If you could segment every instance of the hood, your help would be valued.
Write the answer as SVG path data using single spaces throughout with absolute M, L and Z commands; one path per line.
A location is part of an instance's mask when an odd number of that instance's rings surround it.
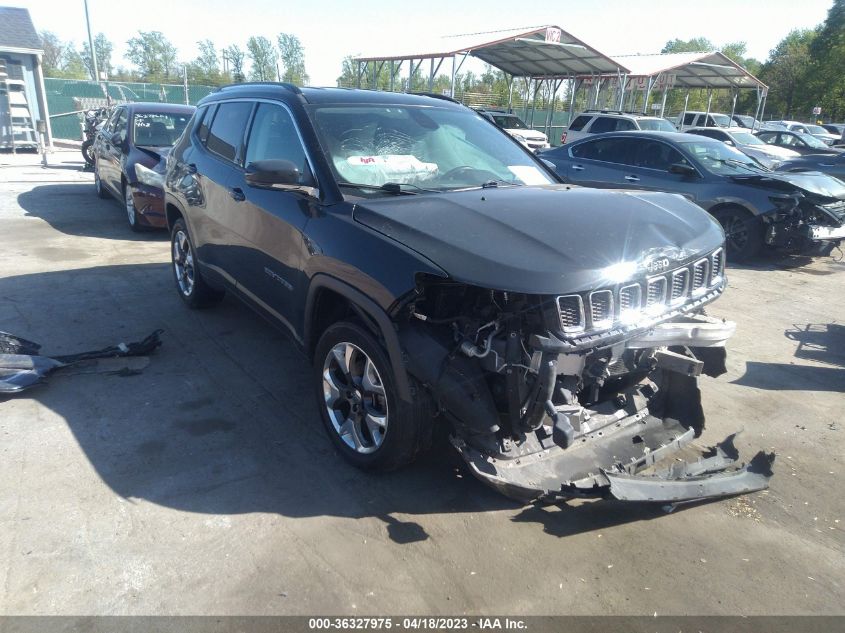
M 788 185 L 806 194 L 828 198 L 845 200 L 845 182 L 818 171 L 792 172 L 778 172 L 768 174 L 741 176 L 734 176 L 733 179 L 740 182 L 752 180 L 758 181 L 762 184 L 774 185 L 773 188 L 784 189 L 783 184 Z
M 546 142 L 547 138 L 545 134 L 534 130 L 529 130 L 513 128 L 511 129 L 506 129 L 507 132 L 512 135 L 517 135 L 521 136 L 527 140 L 542 140 Z
M 749 152 L 754 151 L 775 158 L 786 160 L 800 156 L 800 153 L 787 148 L 773 145 L 744 145 L 741 149 L 745 152 Z
M 488 288 L 536 294 L 577 292 L 616 283 L 607 268 L 624 263 L 634 263 L 641 274 L 652 257 L 668 258 L 673 262 L 687 261 L 720 246 L 724 240 L 723 230 L 709 214 L 679 195 L 653 192 L 612 191 L 554 185 L 539 187 L 513 187 L 408 196 L 391 196 L 367 201 L 354 207 L 353 219 L 409 247 L 436 264 L 457 281 Z

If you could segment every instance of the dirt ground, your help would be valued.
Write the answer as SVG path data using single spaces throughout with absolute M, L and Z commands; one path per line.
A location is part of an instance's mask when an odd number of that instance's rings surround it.
M 167 237 L 164 233 L 132 234 L 118 202 L 98 199 L 77 152 L 56 151 L 42 170 L 39 156 L 0 154 L 0 329 L 40 342 L 46 353 L 68 353 L 141 338 L 162 327 L 164 344 L 140 375 L 83 374 L 55 377 L 46 385 L 0 403 L 0 614 L 676 614 L 842 614 L 845 603 L 845 463 L 845 264 L 831 259 L 767 258 L 752 266 L 729 269 L 730 289 L 707 312 L 737 321 L 738 333 L 729 343 L 728 375 L 701 381 L 708 427 L 701 441 L 712 445 L 739 428 L 738 447 L 749 458 L 758 448 L 776 452 L 775 474 L 769 491 L 665 512 L 660 507 L 580 501 L 557 507 L 520 507 L 473 480 L 447 446 L 440 445 L 409 469 L 389 475 L 365 475 L 340 461 L 320 425 L 305 359 L 285 337 L 232 298 L 212 311 L 189 311 L 179 302 L 170 275 Z

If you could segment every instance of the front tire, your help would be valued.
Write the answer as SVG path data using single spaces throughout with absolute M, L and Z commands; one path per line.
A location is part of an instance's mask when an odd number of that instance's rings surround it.
M 398 396 L 392 366 L 381 344 L 363 327 L 351 322 L 337 322 L 324 332 L 316 346 L 313 371 L 319 409 L 324 426 L 333 443 L 347 461 L 359 468 L 367 470 L 391 470 L 409 464 L 426 443 L 425 438 L 429 437 L 433 421 L 428 396 L 418 387 L 411 403 L 404 402 Z
M 132 231 L 138 233 L 143 231 L 145 227 L 140 224 L 139 216 L 135 207 L 131 189 L 128 184 L 124 184 L 123 189 L 123 198 L 129 226 Z
M 726 236 L 726 253 L 729 260 L 737 262 L 746 261 L 756 256 L 764 245 L 763 238 L 764 231 L 761 220 L 744 209 L 733 207 L 716 210 L 713 215 L 722 226 Z
M 173 225 L 171 233 L 171 250 L 172 268 L 177 291 L 181 299 L 192 309 L 203 308 L 216 304 L 223 298 L 224 292 L 215 289 L 208 285 L 198 270 L 196 254 L 184 220 L 180 218 Z

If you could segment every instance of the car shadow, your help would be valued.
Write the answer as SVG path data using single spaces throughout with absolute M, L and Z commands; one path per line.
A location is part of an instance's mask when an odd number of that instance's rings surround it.
M 231 297 L 209 311 L 188 310 L 175 293 L 168 264 L 107 266 L 0 278 L 0 329 L 43 344 L 42 354 L 68 354 L 141 339 L 155 329 L 164 328 L 163 343 L 141 373 L 54 375 L 47 383 L 14 397 L 32 399 L 61 418 L 71 431 L 81 451 L 104 483 L 127 501 L 143 500 L 184 511 L 220 515 L 262 512 L 300 518 L 319 516 L 374 517 L 383 522 L 387 537 L 399 544 L 427 540 L 430 535 L 416 518 L 422 515 L 506 511 L 516 515 L 515 521 L 541 523 L 547 534 L 561 536 L 662 516 L 659 508 L 602 502 L 562 505 L 556 513 L 510 501 L 472 477 L 448 442 L 446 429 L 437 428 L 432 449 L 407 468 L 383 474 L 362 472 L 342 460 L 321 425 L 310 363 L 289 338 Z M 25 424 L 35 424 L 49 416 L 43 411 Z M 0 400 L 0 417 L 6 403 Z
M 737 385 L 773 391 L 816 391 L 845 392 L 845 368 L 825 367 L 784 363 L 773 363 L 749 361 L 746 365 L 746 371 L 742 376 L 730 382 Z
M 69 235 L 133 241 L 161 241 L 169 239 L 166 231 L 156 230 L 134 233 L 129 227 L 124 208 L 115 198 L 101 199 L 97 197 L 93 183 L 57 183 L 36 186 L 18 195 L 17 201 L 28 217 L 36 217 L 45 221 L 56 230 Z
M 836 266 L 826 266 L 822 268 L 812 266 L 812 264 L 820 262 L 824 263 L 841 264 L 838 259 L 834 259 L 830 256 L 815 256 L 790 254 L 774 251 L 762 253 L 752 260 L 745 262 L 729 262 L 728 266 L 735 269 L 765 271 L 778 270 L 785 270 L 820 276 L 825 276 L 837 273 Z
M 808 324 L 801 326 L 795 325 L 784 333 L 787 338 L 799 343 L 795 353 L 795 358 L 810 360 L 845 367 L 845 325 L 833 323 L 825 324 Z

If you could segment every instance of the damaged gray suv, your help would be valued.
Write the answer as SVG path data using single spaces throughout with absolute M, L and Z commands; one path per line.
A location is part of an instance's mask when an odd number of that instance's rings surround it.
M 387 470 L 407 464 L 430 444 L 435 424 L 449 424 L 451 441 L 476 476 L 509 496 L 526 501 L 605 495 L 628 500 L 679 501 L 759 490 L 767 485 L 772 457 L 761 453 L 743 466 L 728 440 L 694 462 L 667 460 L 705 429 L 697 376 L 723 374 L 726 342 L 735 324 L 704 316 L 702 309 L 725 290 L 724 234 L 715 219 L 680 196 L 658 193 L 611 192 L 562 185 L 548 166 L 476 112 L 444 98 L 339 89 L 298 88 L 283 84 L 242 84 L 224 88 L 202 100 L 191 124 L 168 158 L 165 192 L 175 287 L 188 307 L 208 307 L 229 291 L 290 333 L 312 360 L 313 383 L 323 423 L 338 452 L 358 467 Z

